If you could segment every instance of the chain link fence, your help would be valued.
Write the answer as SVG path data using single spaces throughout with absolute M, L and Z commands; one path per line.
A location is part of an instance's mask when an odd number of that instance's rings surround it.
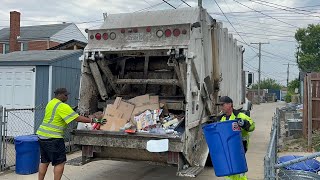
M 38 128 L 42 122 L 45 112 L 45 105 L 41 105 L 35 108 L 23 109 L 8 109 L 0 106 L 0 133 L 1 137 L 0 142 L 0 170 L 2 171 L 10 168 L 15 166 L 16 158 L 16 154 L 14 142 L 15 137 L 19 136 L 35 134 Z M 76 127 L 77 123 L 73 122 L 69 124 L 64 137 L 66 145 L 66 152 L 73 152 L 78 150 L 73 143 L 73 137 L 71 133 L 72 129 Z
M 278 108 L 272 120 L 272 125 L 267 153 L 264 159 L 264 179 L 267 180 L 320 180 L 320 162 L 315 159 L 320 156 L 320 152 L 315 153 L 304 156 L 299 156 L 291 155 L 283 156 L 279 157 L 278 149 L 279 147 L 279 140 L 281 137 L 281 129 L 280 127 L 282 123 L 280 120 L 280 111 Z

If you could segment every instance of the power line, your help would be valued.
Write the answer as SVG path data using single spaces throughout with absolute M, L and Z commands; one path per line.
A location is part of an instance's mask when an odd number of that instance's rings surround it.
M 268 36 L 280 37 L 289 38 L 294 38 L 294 36 L 292 35 L 283 35 L 285 34 L 276 35 L 268 34 Z M 239 33 L 247 34 L 256 35 L 260 36 L 261 35 L 265 36 L 265 34 L 254 33 L 250 33 L 244 32 L 239 31 Z
M 236 21 L 238 25 L 239 25 L 242 30 L 243 32 L 244 30 L 242 26 L 241 26 L 237 18 L 236 18 L 232 15 Z M 224 1 L 230 12 L 232 12 L 231 8 L 229 6 L 226 1 L 227 0 L 224 0 Z M 246 36 L 247 38 L 247 34 L 243 33 L 245 37 Z M 252 48 L 252 50 L 253 50 L 253 49 Z
M 268 41 L 270 41 L 268 36 L 266 35 L 266 31 L 262 31 L 264 32 L 264 36 L 265 36 L 267 40 L 268 38 Z M 258 17 L 258 21 L 260 25 L 262 25 L 260 17 Z M 260 48 L 259 51 L 260 52 L 259 55 L 261 55 Z M 262 26 L 266 29 L 268 29 L 264 27 L 266 26 Z M 251 4 L 252 6 L 252 3 Z M 260 10 L 261 12 L 261 9 Z M 255 14 L 255 13 L 254 12 L 254 14 Z M 261 57 L 260 56 L 260 58 L 261 58 Z
M 160 5 L 164 4 L 164 2 L 160 2 L 162 3 L 158 3 L 145 8 L 143 8 L 139 10 L 132 12 L 134 13 L 143 11 L 151 9 Z M 168 1 L 169 1 L 170 0 L 168 0 Z
M 269 2 L 261 0 L 256 0 L 254 1 L 263 2 L 267 4 L 270 4 L 278 6 L 285 7 L 287 11 L 287 9 L 293 9 L 298 11 L 302 11 L 312 13 L 316 13 L 318 12 L 308 11 L 310 10 L 297 9 L 300 7 L 294 8 L 296 7 L 290 7 L 282 5 L 281 5 L 274 3 Z M 320 17 L 320 16 L 316 16 L 316 17 Z M 248 1 L 253 1 L 251 0 L 250 0 Z
M 290 28 L 294 28 L 291 26 L 281 25 L 277 25 L 277 27 Z M 247 20 L 246 18 L 245 22 L 259 23 L 257 21 Z M 274 26 L 274 24 L 266 23 L 262 23 L 262 24 Z M 242 22 L 242 23 L 246 24 L 243 22 Z M 213 13 L 208 13 L 211 14 Z
M 295 11 L 287 9 L 277 7 L 277 6 L 281 6 L 282 5 L 273 6 L 268 4 L 275 4 L 273 3 L 265 3 L 257 2 L 252 0 L 248 0 L 250 1 L 254 3 L 255 3 L 266 6 L 271 7 L 276 9 L 280 9 L 281 10 L 295 13 L 300 14 L 307 15 L 313 17 L 320 17 L 320 16 L 315 16 L 308 14 Z M 261 1 L 264 2 L 266 1 Z M 287 8 L 289 8 L 288 6 Z
M 188 3 L 183 0 L 181 0 L 183 3 L 190 7 L 191 7 Z
M 267 51 L 263 50 L 261 50 L 261 51 L 274 56 L 275 57 L 276 57 L 287 60 L 289 62 L 296 62 L 288 59 L 289 58 L 283 57 L 281 56 Z M 253 47 L 251 48 L 259 49 L 256 47 L 246 43 L 239 40 L 238 41 L 240 42 L 247 45 L 248 46 Z
M 251 33 L 247 33 L 246 37 L 263 39 L 266 40 L 274 41 L 287 42 L 292 43 L 296 43 L 296 41 L 292 41 L 283 39 L 274 39 L 267 37 L 269 38 L 264 38 L 258 35 L 253 35 L 249 36 L 247 35 Z M 239 33 L 242 34 L 244 33 Z M 271 34 L 270 36 L 272 36 Z M 240 40 L 239 42 L 241 42 Z
M 249 60 L 244 59 L 246 60 L 244 61 L 250 61 L 254 59 L 257 55 L 252 56 L 254 57 L 249 58 Z
M 253 11 L 238 11 L 227 13 L 225 14 L 237 14 L 252 13 L 256 11 L 251 10 Z M 300 8 L 301 10 L 301 8 L 316 7 L 320 7 L 320 5 L 314 5 L 313 6 L 309 6 L 295 7 L 292 8 Z M 271 13 L 276 11 L 277 13 L 277 10 L 263 10 L 260 12 L 271 12 Z
M 176 9 L 176 7 L 175 7 L 171 4 L 165 0 L 161 0 L 173 8 Z
M 255 10 L 255 9 L 248 7 L 248 6 L 241 3 L 236 0 L 232 0 L 235 2 L 245 7 L 247 7 L 247 8 L 252 10 L 256 12 L 264 15 L 270 18 L 283 23 L 289 25 L 293 27 L 299 28 L 299 27 L 286 22 L 273 17 L 264 13 L 260 11 Z
M 152 6 L 148 1 L 144 0 L 142 1 L 146 2 L 149 6 Z
M 239 36 L 245 43 L 246 44 L 248 44 L 238 32 L 231 22 L 230 22 L 229 18 L 225 15 L 223 11 L 219 5 L 216 0 L 214 0 L 214 1 L 220 10 L 228 21 L 229 23 Z M 256 53 L 252 48 L 251 47 L 252 51 L 254 51 Z
M 291 31 L 282 29 L 277 29 L 269 27 L 268 28 L 268 29 L 260 27 L 261 26 L 256 26 L 252 25 L 249 23 L 233 23 L 236 25 L 242 25 L 246 27 L 248 29 L 252 29 L 263 30 L 265 30 L 263 31 L 268 30 L 268 32 L 278 33 L 279 32 L 294 33 L 295 33 L 295 31 Z M 227 22 L 229 21 L 220 20 L 219 21 L 223 22 Z M 251 26 L 246 26 L 246 25 L 250 25 Z M 274 30 L 275 31 L 270 31 L 270 30 Z M 268 25 L 267 23 L 266 25 Z

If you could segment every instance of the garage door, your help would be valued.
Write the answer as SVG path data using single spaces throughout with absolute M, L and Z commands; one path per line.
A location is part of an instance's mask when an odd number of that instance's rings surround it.
M 11 110 L 14 109 L 18 109 L 35 108 L 35 67 L 29 66 L 15 66 L 11 67 L 7 66 L 0 66 L 0 105 L 1 105 L 8 109 L 12 109 L 7 111 L 7 130 L 8 136 L 14 136 L 30 134 L 34 134 L 34 111 Z
M 15 67 L 5 67 L 1 66 L 0 69 L 0 105 L 1 105 L 7 108 L 13 108 L 17 109 L 24 108 L 33 108 L 35 101 L 35 73 L 34 71 L 35 67 L 30 66 L 19 67 L 21 66 Z

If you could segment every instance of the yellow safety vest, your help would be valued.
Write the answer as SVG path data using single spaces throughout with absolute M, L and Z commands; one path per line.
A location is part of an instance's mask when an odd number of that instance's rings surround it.
M 249 121 L 250 125 L 249 131 L 247 131 L 243 129 L 242 130 L 242 136 L 243 140 L 249 141 L 249 132 L 250 132 L 254 131 L 255 127 L 255 123 L 254 122 L 250 117 L 245 114 L 240 112 L 236 117 L 234 113 L 233 112 L 229 118 L 229 120 L 235 120 L 237 118 L 241 118 L 241 119 Z M 223 116 L 222 117 L 220 121 L 222 122 L 227 120 L 225 115 Z
M 59 99 L 53 98 L 47 105 L 45 111 L 45 115 L 42 123 L 38 129 L 36 133 L 39 137 L 48 138 L 63 138 L 64 131 L 69 123 L 78 117 L 80 116 L 75 112 L 73 110 L 69 105 L 60 101 Z
M 247 141 L 247 149 L 249 145 L 249 132 L 250 132 L 254 131 L 255 127 L 255 123 L 250 117 L 243 113 L 239 112 L 237 116 L 236 117 L 234 113 L 232 113 L 228 120 L 235 120 L 237 118 L 241 118 L 241 119 L 249 121 L 250 125 L 249 131 L 242 129 L 242 138 Z M 233 175 L 225 177 L 228 180 L 247 180 L 247 178 L 245 174 L 235 174 L 237 175 Z M 220 121 L 222 122 L 227 120 L 225 115 L 222 117 Z

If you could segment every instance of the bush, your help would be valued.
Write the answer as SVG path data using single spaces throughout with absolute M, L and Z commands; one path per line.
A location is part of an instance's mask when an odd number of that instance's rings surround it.
M 293 96 L 289 93 L 287 93 L 284 98 L 285 102 L 287 103 L 291 102 L 291 97 Z

